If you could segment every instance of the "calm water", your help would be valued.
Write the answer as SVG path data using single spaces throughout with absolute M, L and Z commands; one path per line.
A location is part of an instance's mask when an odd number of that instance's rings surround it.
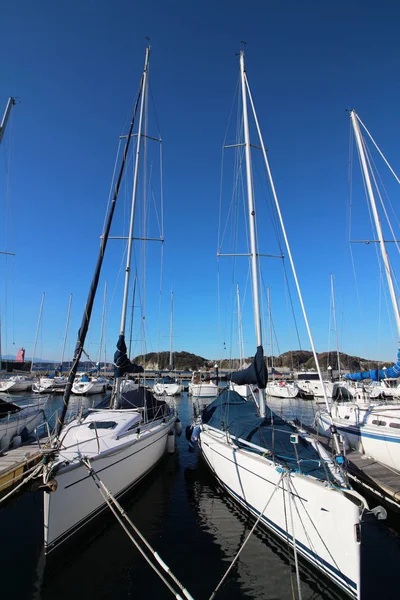
M 123 503 L 130 517 L 196 600 L 208 599 L 252 527 L 252 522 L 216 484 L 197 452 L 189 452 L 184 433 L 177 441 L 176 453 L 166 457 L 153 472 Z M 0 513 L 1 538 L 3 543 L 1 566 L 1 597 L 42 600 L 114 599 L 119 600 L 149 598 L 166 599 L 172 596 L 134 547 L 112 515 L 102 518 L 87 534 L 86 539 L 52 564 L 45 566 L 42 549 L 43 510 L 41 493 L 27 493 L 6 506 Z M 295 573 L 287 552 L 273 536 L 259 529 L 250 539 L 228 579 L 216 596 L 222 600 L 239 599 L 288 600 L 296 597 Z M 400 564 L 399 539 L 391 530 L 379 528 L 374 522 L 365 532 L 370 538 L 374 553 L 364 557 L 365 569 L 370 574 L 363 598 L 376 598 L 378 593 L 385 598 L 398 598 L 395 566 Z M 319 574 L 303 566 L 301 573 L 302 600 L 337 599 L 347 598 Z M 313 422 L 313 408 L 310 402 L 273 400 L 273 409 L 287 416 L 301 416 L 306 423 Z M 186 393 L 175 401 L 184 428 L 192 420 L 192 404 Z M 61 398 L 54 397 L 47 410 L 50 416 L 60 406 Z M 79 400 L 75 396 L 72 411 L 78 410 Z

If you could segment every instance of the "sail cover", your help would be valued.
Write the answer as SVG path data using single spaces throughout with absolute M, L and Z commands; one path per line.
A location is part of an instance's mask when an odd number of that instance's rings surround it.
M 232 373 L 227 375 L 227 379 L 238 385 L 255 384 L 261 389 L 265 389 L 268 381 L 268 371 L 264 360 L 263 347 L 258 345 L 256 354 L 250 366 L 246 369 Z
M 144 372 L 143 367 L 135 364 L 130 361 L 127 355 L 127 349 L 124 335 L 120 335 L 118 341 L 117 345 L 117 349 L 114 355 L 114 376 L 117 378 L 122 376 L 127 373 L 140 373 Z
M 400 378 L 400 349 L 399 347 L 397 357 L 397 362 L 391 367 L 387 369 L 374 370 L 359 372 L 357 373 L 347 374 L 344 376 L 346 380 L 347 379 L 354 381 L 359 381 L 367 379 L 371 379 L 373 381 L 380 381 L 384 379 L 391 378 Z

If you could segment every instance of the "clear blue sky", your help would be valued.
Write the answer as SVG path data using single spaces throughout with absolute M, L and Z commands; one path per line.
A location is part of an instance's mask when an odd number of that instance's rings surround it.
M 340 347 L 343 352 L 390 361 L 395 358 L 397 339 L 389 325 L 373 245 L 354 248 L 362 316 L 359 309 L 349 249 L 347 228 L 349 119 L 345 109 L 355 108 L 393 165 L 400 171 L 398 144 L 400 137 L 400 97 L 398 28 L 400 9 L 396 1 L 247 1 L 200 2 L 148 0 L 141 3 L 122 0 L 35 2 L 19 0 L 2 5 L 0 47 L 0 113 L 11 95 L 19 98 L 0 152 L 0 249 L 17 253 L 14 264 L 0 255 L 3 354 L 14 354 L 22 344 L 31 356 L 42 291 L 46 293 L 37 357 L 59 359 L 70 291 L 74 296 L 66 359 L 71 357 L 98 250 L 118 139 L 130 114 L 142 68 L 147 35 L 151 38 L 151 85 L 163 142 L 165 230 L 163 301 L 159 326 L 157 279 L 147 296 L 148 351 L 169 348 L 169 290 L 175 293 L 174 347 L 212 358 L 239 355 L 236 347 L 229 351 L 232 317 L 223 310 L 218 320 L 217 263 L 216 258 L 222 146 L 238 75 L 237 52 L 245 39 L 247 69 L 318 351 L 327 350 L 329 333 L 330 273 L 335 275 Z M 289 332 L 285 294 L 276 266 L 263 261 L 265 283 L 271 286 L 273 316 L 281 353 L 298 347 L 295 334 Z M 86 350 L 93 356 L 97 355 L 104 279 L 109 280 L 110 298 L 119 264 L 106 263 Z M 371 238 L 369 219 L 359 185 L 355 185 L 353 219 L 358 221 L 356 238 Z M 106 331 L 110 359 L 118 331 L 119 304 L 114 298 Z M 254 353 L 254 335 L 249 305 L 244 304 L 245 355 Z M 261 252 L 269 247 L 264 238 L 264 221 L 259 226 Z M 398 206 L 398 191 L 388 182 L 392 204 Z M 302 348 L 310 347 L 302 328 Z M 158 277 L 149 265 L 148 280 Z M 11 172 L 6 168 L 11 144 Z

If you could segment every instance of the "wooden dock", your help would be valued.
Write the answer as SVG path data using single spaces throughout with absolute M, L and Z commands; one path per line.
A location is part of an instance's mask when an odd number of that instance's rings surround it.
M 26 472 L 32 467 L 39 463 L 42 458 L 41 452 L 37 443 L 34 443 L 11 449 L 0 454 L 0 497 L 9 492 L 13 487 L 21 482 Z

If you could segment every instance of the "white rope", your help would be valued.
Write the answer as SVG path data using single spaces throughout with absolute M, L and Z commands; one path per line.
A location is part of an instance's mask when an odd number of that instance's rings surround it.
M 158 575 L 175 597 L 182 600 L 181 596 L 174 589 L 171 584 L 167 581 L 163 575 L 151 561 L 127 527 L 123 522 L 121 517 L 125 519 L 162 568 L 171 578 L 180 589 L 184 596 L 189 600 L 193 600 L 193 598 L 186 589 L 174 575 L 166 564 L 151 546 L 130 519 L 127 514 L 115 498 L 101 480 L 96 472 L 92 467 L 89 459 L 81 459 L 83 464 L 88 470 L 99 490 L 102 496 L 109 507 L 130 539 L 151 567 Z M 121 516 L 117 514 L 118 510 Z
M 227 570 L 211 595 L 209 600 L 213 599 L 220 588 L 239 557 L 239 556 L 250 538 L 262 517 L 284 477 L 288 474 L 285 470 L 281 475 L 272 492 L 272 493 L 263 509 L 260 513 L 246 538 L 236 554 Z

